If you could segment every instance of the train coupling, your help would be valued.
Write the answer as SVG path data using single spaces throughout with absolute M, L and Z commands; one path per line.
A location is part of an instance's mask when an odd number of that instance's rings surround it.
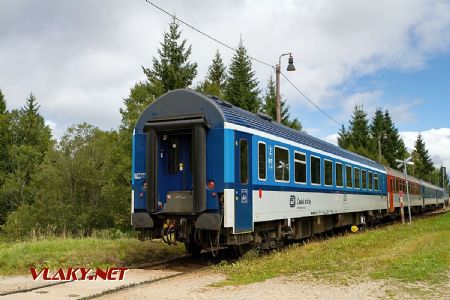
M 161 236 L 163 241 L 169 245 L 175 245 L 179 242 L 185 242 L 188 238 L 188 222 L 186 218 L 174 219 L 169 218 L 165 220 L 165 221 L 162 227 Z

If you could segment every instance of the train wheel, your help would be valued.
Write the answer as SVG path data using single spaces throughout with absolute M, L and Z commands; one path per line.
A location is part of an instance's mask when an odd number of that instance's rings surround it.
M 190 254 L 194 256 L 199 256 L 201 252 L 202 248 L 202 247 L 193 242 L 189 242 L 191 243 L 184 243 L 186 251 Z
M 238 245 L 230 246 L 229 248 L 231 253 L 235 258 L 239 258 L 241 257 L 251 249 L 251 246 L 248 244 L 244 244 L 242 245 Z

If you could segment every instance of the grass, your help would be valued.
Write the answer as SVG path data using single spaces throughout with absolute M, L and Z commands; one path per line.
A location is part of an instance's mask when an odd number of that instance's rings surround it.
M 227 274 L 229 278 L 219 285 L 240 285 L 258 282 L 281 275 L 287 275 L 300 274 L 322 280 L 345 284 L 361 280 L 361 278 L 378 279 L 391 279 L 406 283 L 424 282 L 428 284 L 444 284 L 449 281 L 450 267 L 450 213 L 431 218 L 416 220 L 411 226 L 398 224 L 380 229 L 366 231 L 361 233 L 327 239 L 322 241 L 292 246 L 281 252 L 277 252 L 261 257 L 251 254 L 237 262 L 232 264 L 222 264 L 216 269 Z
M 109 239 L 95 238 L 53 238 L 33 241 L 10 243 L 6 242 L 0 243 L 0 275 L 9 275 L 29 273 L 29 268 L 34 267 L 38 268 L 47 267 L 53 269 L 64 267 L 86 267 L 88 268 L 118 266 L 128 266 L 163 259 L 170 259 L 184 254 L 184 247 L 178 246 L 168 246 L 163 243 L 155 241 L 149 242 L 142 242 L 132 238 Z

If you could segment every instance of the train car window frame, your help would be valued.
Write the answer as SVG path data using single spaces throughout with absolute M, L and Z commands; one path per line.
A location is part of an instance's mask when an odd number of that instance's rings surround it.
M 368 173 L 368 189 L 372 191 L 373 191 L 373 173 L 374 172 L 370 171 Z
M 378 177 L 378 173 L 374 173 L 374 190 L 377 191 L 379 190 L 379 184 Z
M 247 139 L 240 139 L 239 142 L 239 160 L 240 158 L 239 165 L 239 179 L 241 184 L 246 185 L 249 183 L 249 158 L 248 143 L 249 143 Z M 242 149 L 243 151 L 242 144 L 244 141 L 246 145 L 245 151 L 246 155 L 245 157 L 246 159 L 245 163 L 246 177 L 243 177 L 243 166 L 244 166 L 242 158 L 243 158 L 243 154 Z
M 361 189 L 361 178 L 360 174 L 361 176 L 360 168 L 355 167 L 354 170 L 354 188 L 357 189 Z M 356 176 L 356 173 L 358 173 L 358 176 Z
M 267 179 L 267 146 L 265 142 L 259 141 L 258 142 L 258 180 L 262 181 L 266 181 Z M 264 162 L 263 164 L 264 168 L 264 178 L 260 177 L 261 173 L 261 160 L 260 145 L 264 145 Z
M 336 187 L 341 188 L 345 187 L 344 186 L 344 181 L 343 164 L 339 162 L 336 162 L 335 165 L 335 179 Z M 340 170 L 341 176 L 339 176 L 338 175 L 338 166 L 340 166 Z M 340 177 L 341 181 L 341 185 L 338 185 L 338 178 Z
M 290 152 L 288 148 L 276 145 L 274 147 L 274 178 L 276 182 L 280 182 L 289 183 L 290 181 Z M 277 153 L 277 148 L 280 150 L 285 150 L 287 153 L 287 180 L 277 179 L 277 175 L 276 170 L 278 166 L 277 163 L 276 155 Z
M 367 191 L 368 187 L 367 170 L 363 169 L 361 169 L 361 176 L 362 189 Z
M 319 156 L 311 155 L 310 156 L 310 181 L 311 185 L 316 186 L 321 186 L 321 174 L 322 160 Z M 318 175 L 319 183 L 313 182 L 314 177 L 313 174 L 313 161 L 312 163 L 313 158 L 316 159 L 318 159 L 319 173 L 319 177 Z
M 306 184 L 307 180 L 307 157 L 306 153 L 295 150 L 294 151 L 294 182 L 297 184 Z M 296 178 L 297 170 L 297 163 L 300 164 L 304 165 L 305 179 L 305 181 L 297 181 L 297 176 Z M 299 154 L 304 156 L 304 161 L 300 160 L 296 158 L 296 154 Z
M 332 160 L 328 159 L 323 159 L 324 178 L 324 186 L 328 187 L 332 187 L 333 185 L 333 169 L 333 164 Z M 329 173 L 328 175 L 327 168 L 327 163 L 331 164 L 331 170 L 330 175 Z M 331 179 L 331 183 L 329 184 L 327 184 L 327 179 Z M 329 175 L 329 178 L 327 178 L 328 176 Z
M 346 188 L 351 189 L 355 188 L 354 187 L 353 180 L 354 176 L 353 167 L 350 165 L 346 165 L 346 181 Z M 350 168 L 350 184 L 349 186 L 348 175 L 348 171 Z

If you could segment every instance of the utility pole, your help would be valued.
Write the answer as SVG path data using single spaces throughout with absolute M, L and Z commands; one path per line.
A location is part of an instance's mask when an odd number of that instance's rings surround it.
M 387 138 L 387 134 L 385 133 L 380 132 L 378 135 L 378 145 L 379 163 L 381 164 L 382 157 L 381 148 L 381 139 L 383 136 L 383 140 L 386 140 Z
M 280 96 L 280 85 L 281 65 L 281 57 L 288 55 L 289 55 L 289 57 L 287 71 L 295 71 L 295 67 L 293 64 L 293 60 L 292 53 L 287 53 L 279 55 L 279 63 L 275 66 L 276 80 L 276 121 L 281 124 L 281 111 Z
M 407 197 L 408 205 L 409 223 L 410 224 L 412 223 L 411 210 L 410 200 L 409 191 L 409 187 L 407 171 L 407 166 L 410 165 L 414 165 L 414 163 L 412 161 L 411 163 L 412 157 L 409 157 L 409 158 L 402 160 L 396 159 L 396 162 L 400 163 L 398 165 L 399 169 L 403 164 L 404 169 L 404 173 L 406 186 Z

